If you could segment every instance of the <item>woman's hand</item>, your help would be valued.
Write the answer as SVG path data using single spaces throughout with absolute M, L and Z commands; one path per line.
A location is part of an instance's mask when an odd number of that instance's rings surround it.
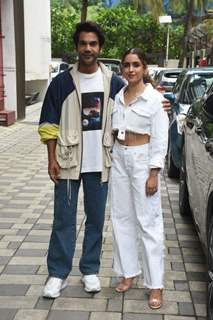
M 146 182 L 146 194 L 147 196 L 151 196 L 155 194 L 157 192 L 158 188 L 158 174 L 160 170 L 161 169 L 155 168 L 157 169 L 152 169 L 150 170 L 150 174 Z

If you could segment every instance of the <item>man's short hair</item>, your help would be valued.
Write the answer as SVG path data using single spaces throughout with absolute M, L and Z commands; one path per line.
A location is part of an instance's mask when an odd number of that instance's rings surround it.
M 73 35 L 73 40 L 75 44 L 76 48 L 77 48 L 79 40 L 79 36 L 81 32 L 92 32 L 96 34 L 99 40 L 99 44 L 101 48 L 103 46 L 105 41 L 105 37 L 100 27 L 97 23 L 90 21 L 85 21 L 87 22 L 82 22 L 77 24 L 76 27 L 76 29 Z

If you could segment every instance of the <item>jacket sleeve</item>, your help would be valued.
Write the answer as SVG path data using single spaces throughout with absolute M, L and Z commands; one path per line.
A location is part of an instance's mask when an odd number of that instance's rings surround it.
M 168 116 L 166 111 L 164 111 L 162 103 L 159 100 L 160 106 L 154 114 L 153 114 L 151 122 L 151 126 L 150 147 L 150 158 L 149 167 L 152 168 L 162 168 L 164 167 L 165 157 L 167 153 L 168 141 L 168 127 L 169 123 Z
M 44 144 L 48 140 L 53 139 L 57 139 L 59 132 L 59 127 L 62 107 L 64 102 L 67 97 L 75 88 L 72 77 L 71 76 L 69 70 L 63 72 L 54 78 L 51 82 L 47 90 L 44 101 L 42 106 L 40 119 L 39 124 L 39 128 L 38 130 L 42 141 Z
M 40 135 L 41 141 L 42 142 L 46 144 L 47 140 L 53 139 L 57 139 L 58 135 L 59 127 L 60 116 L 59 111 L 59 92 L 57 82 L 57 80 L 53 80 L 50 84 L 47 90 L 42 107 L 41 112 L 38 131 Z

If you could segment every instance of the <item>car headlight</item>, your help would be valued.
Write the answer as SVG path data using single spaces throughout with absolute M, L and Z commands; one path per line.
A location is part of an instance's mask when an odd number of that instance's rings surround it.
M 176 116 L 177 126 L 177 130 L 179 134 L 182 134 L 183 132 L 183 126 L 186 116 L 185 114 L 179 114 Z

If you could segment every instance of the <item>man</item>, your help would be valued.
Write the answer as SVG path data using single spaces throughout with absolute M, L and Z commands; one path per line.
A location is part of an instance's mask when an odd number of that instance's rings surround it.
M 86 218 L 82 254 L 79 265 L 80 270 L 83 275 L 82 280 L 86 292 L 97 292 L 101 290 L 100 283 L 97 275 L 99 271 L 105 208 L 108 184 L 107 184 L 111 160 L 110 151 L 113 143 L 111 135 L 111 113 L 115 94 L 119 91 L 124 84 L 122 80 L 103 65 L 97 62 L 97 58 L 104 43 L 104 36 L 98 25 L 92 22 L 84 22 L 77 25 L 73 38 L 79 59 L 72 69 L 59 74 L 50 84 L 42 107 L 39 129 L 41 141 L 47 144 L 48 154 L 48 172 L 51 179 L 55 184 L 54 205 L 54 218 L 48 253 L 47 262 L 49 277 L 43 292 L 43 297 L 55 298 L 59 296 L 62 289 L 66 287 L 67 283 L 66 279 L 72 268 L 72 260 L 74 255 L 76 240 L 76 217 L 79 188 L 82 180 L 84 195 L 84 206 Z

